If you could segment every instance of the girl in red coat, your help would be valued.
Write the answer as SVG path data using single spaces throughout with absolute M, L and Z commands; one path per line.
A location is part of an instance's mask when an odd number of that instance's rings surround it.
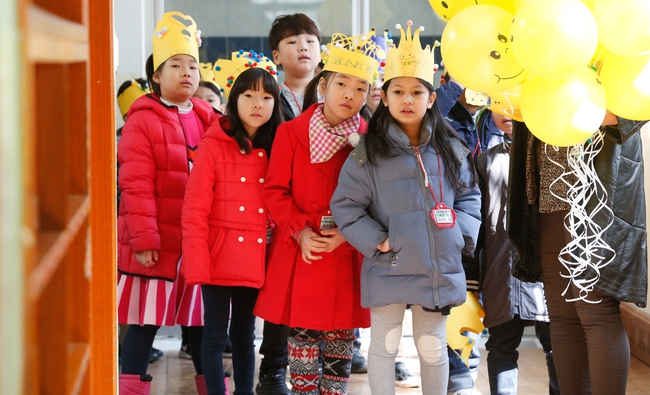
M 254 313 L 268 321 L 289 326 L 288 355 L 291 374 L 292 394 L 346 394 L 347 390 L 355 328 L 369 326 L 369 312 L 360 305 L 360 279 L 361 255 L 344 240 L 332 220 L 329 203 L 337 184 L 339 173 L 352 148 L 350 143 L 358 139 L 358 134 L 365 131 L 366 123 L 359 115 L 379 63 L 364 52 L 355 52 L 346 48 L 356 48 L 352 39 L 338 34 L 333 40 L 340 40 L 341 45 L 333 45 L 323 72 L 307 88 L 306 97 L 315 96 L 315 88 L 324 98 L 324 102 L 312 105 L 292 121 L 282 124 L 278 130 L 273 146 L 273 154 L 263 191 L 266 204 L 277 225 L 271 248 L 266 282 L 260 293 Z M 319 344 L 324 341 L 322 377 L 319 381 Z M 368 46 L 360 46 L 371 51 Z
M 278 86 L 273 76 L 263 68 L 250 68 L 236 77 L 227 106 L 227 114 L 211 125 L 199 147 L 193 171 L 188 182 L 182 214 L 183 275 L 189 284 L 201 284 L 205 314 L 205 322 L 201 351 L 208 394 L 224 394 L 222 354 L 225 346 L 228 329 L 228 318 L 232 316 L 229 335 L 232 346 L 234 378 L 238 394 L 253 394 L 255 363 L 253 310 L 259 290 L 264 283 L 267 236 L 270 220 L 261 194 L 268 166 L 268 156 L 275 131 L 281 121 L 281 113 Z
M 129 325 L 122 347 L 122 373 L 120 377 L 120 394 L 149 394 L 151 377 L 146 374 L 152 345 L 158 328 L 163 325 L 174 325 L 177 311 L 176 296 L 178 285 L 176 280 L 181 252 L 181 212 L 184 194 L 193 155 L 204 131 L 217 116 L 210 105 L 199 99 L 191 99 L 198 86 L 200 76 L 198 58 L 199 33 L 192 18 L 177 12 L 169 12 L 159 21 L 153 39 L 153 55 L 147 60 L 146 69 L 152 94 L 140 97 L 132 105 L 118 146 L 119 186 L 122 191 L 118 219 L 119 256 L 118 313 L 119 323 Z M 201 373 L 200 361 L 195 361 L 197 373 Z

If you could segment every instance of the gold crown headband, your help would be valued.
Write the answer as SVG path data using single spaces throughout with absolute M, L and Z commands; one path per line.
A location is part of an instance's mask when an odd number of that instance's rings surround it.
M 423 50 L 420 42 L 420 32 L 425 29 L 421 25 L 411 36 L 411 27 L 413 23 L 409 20 L 407 23 L 407 29 L 406 34 L 399 23 L 396 27 L 400 30 L 401 34 L 399 45 L 395 48 L 395 44 L 391 45 L 386 58 L 385 73 L 385 82 L 396 77 L 416 77 L 426 81 L 433 85 L 434 74 L 438 67 L 435 63 L 433 47 L 432 49 L 428 44 Z M 434 45 L 434 48 L 440 45 L 437 40 Z
M 213 70 L 213 64 L 208 62 L 209 63 L 205 63 L 201 62 L 199 65 L 201 76 L 202 81 L 213 84 L 221 92 L 222 90 L 219 84 L 216 82 Z
M 169 12 L 162 15 L 162 19 L 158 21 L 156 27 L 152 40 L 154 67 L 154 72 L 164 62 L 173 56 L 180 54 L 185 54 L 194 57 L 199 63 L 199 53 L 198 49 L 201 45 L 201 33 L 192 17 L 178 12 Z
M 117 98 L 118 105 L 120 112 L 123 118 L 127 114 L 129 110 L 131 105 L 140 97 L 148 93 L 140 84 L 137 80 L 132 80 L 131 85 L 122 92 Z
M 355 76 L 365 80 L 372 84 L 378 75 L 377 71 L 379 66 L 378 58 L 382 49 L 366 36 L 350 36 L 340 33 L 335 33 L 332 38 L 327 58 L 323 60 L 325 64 L 323 70 L 342 73 Z
M 277 81 L 277 66 L 267 57 L 261 53 L 257 53 L 252 50 L 248 51 L 240 50 L 231 54 L 231 59 L 220 59 L 215 62 L 213 70 L 214 79 L 218 86 L 220 86 L 220 91 L 228 98 L 233 85 L 238 76 L 244 71 L 249 68 L 261 68 L 267 70 Z

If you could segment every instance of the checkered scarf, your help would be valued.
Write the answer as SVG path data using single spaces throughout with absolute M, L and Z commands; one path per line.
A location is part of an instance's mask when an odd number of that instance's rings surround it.
M 350 135 L 358 132 L 361 117 L 357 114 L 334 127 L 330 126 L 323 113 L 323 104 L 320 104 L 315 110 L 309 124 L 310 158 L 311 163 L 322 163 L 327 161 L 343 147 L 347 144 Z

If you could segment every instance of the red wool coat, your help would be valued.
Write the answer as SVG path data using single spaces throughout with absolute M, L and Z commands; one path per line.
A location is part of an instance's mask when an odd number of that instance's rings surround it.
M 308 226 L 318 233 L 321 215 L 329 215 L 329 203 L 337 185 L 340 171 L 351 150 L 349 145 L 343 148 L 326 163 L 310 164 L 309 133 L 309 122 L 315 110 L 316 104 L 293 120 L 282 124 L 277 131 L 273 147 L 267 180 L 263 188 L 264 199 L 277 226 L 271 246 L 266 282 L 259 295 L 254 313 L 268 321 L 293 327 L 321 330 L 346 329 L 370 326 L 369 310 L 362 308 L 360 302 L 360 271 L 363 257 L 346 242 L 332 252 L 319 254 L 323 258 L 308 264 L 302 260 L 300 247 L 291 234 Z M 365 131 L 367 125 L 362 119 L 359 131 Z
M 127 122 L 124 126 L 118 148 L 119 176 L 118 180 L 121 193 L 118 221 L 118 269 L 121 273 L 150 278 L 157 278 L 172 281 L 176 278 L 178 261 L 181 254 L 181 210 L 189 171 L 187 145 L 176 107 L 168 107 L 161 103 L 154 95 L 145 95 L 136 100 L 130 108 Z M 196 113 L 206 129 L 210 125 L 217 115 L 208 103 L 198 99 L 191 99 Z M 137 262 L 135 253 L 154 249 L 160 253 L 156 264 L 148 268 Z
M 182 214 L 182 247 L 183 255 L 182 272 L 187 284 L 205 284 L 261 288 L 264 282 L 266 243 L 267 213 L 262 196 L 262 187 L 268 166 L 268 157 L 263 149 L 253 149 L 249 155 L 241 151 L 236 141 L 223 131 L 230 128 L 227 117 L 221 117 L 218 122 L 213 123 L 199 146 L 186 191 Z

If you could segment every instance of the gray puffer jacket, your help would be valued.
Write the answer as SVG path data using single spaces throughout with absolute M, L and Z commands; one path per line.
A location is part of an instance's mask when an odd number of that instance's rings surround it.
M 440 187 L 439 174 L 443 175 L 443 201 L 457 213 L 456 226 L 445 229 L 438 228 L 430 217 L 430 210 L 436 205 L 429 188 L 424 186 L 424 175 L 419 167 L 414 148 L 405 134 L 394 123 L 389 129 L 387 136 L 392 144 L 390 158 L 375 157 L 377 166 L 368 163 L 363 138 L 345 163 L 341 172 L 338 185 L 331 202 L 331 209 L 338 228 L 347 241 L 364 255 L 361 280 L 362 302 L 363 307 L 377 307 L 392 304 L 416 304 L 432 310 L 457 306 L 465 302 L 466 290 L 465 276 L 461 262 L 461 252 L 471 254 L 475 247 L 480 223 L 480 192 L 477 185 L 472 182 L 472 175 L 467 158 L 469 151 L 460 140 L 452 140 L 455 156 L 462 163 L 459 178 L 466 187 L 454 189 L 444 176 L 445 170 L 436 150 L 429 144 L 432 134 L 431 125 L 423 124 L 418 148 L 436 198 L 440 199 Z M 376 247 L 388 237 L 391 251 L 382 254 Z

